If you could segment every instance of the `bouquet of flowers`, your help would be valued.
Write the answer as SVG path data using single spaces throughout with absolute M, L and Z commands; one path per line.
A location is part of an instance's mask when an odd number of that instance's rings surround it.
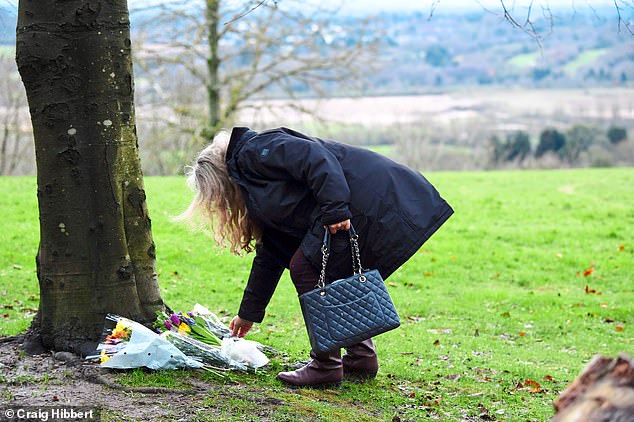
M 109 313 L 106 317 L 106 322 L 101 341 L 97 348 L 97 355 L 87 357 L 87 359 L 100 359 L 102 367 L 124 369 L 142 367 L 147 367 L 151 369 L 204 368 L 203 363 L 188 356 L 171 343 L 143 325 L 129 319 Z
M 169 314 L 162 312 L 157 314 L 157 319 L 154 326 L 160 334 L 187 355 L 200 360 L 211 367 L 239 370 L 255 369 L 267 364 L 269 360 L 260 350 L 262 346 L 256 342 L 231 337 L 231 331 L 220 320 L 217 316 L 200 304 L 196 304 L 190 312 L 181 312 Z
M 211 345 L 220 346 L 222 338 L 230 336 L 231 332 L 217 317 L 206 308 L 198 304 L 196 304 L 191 312 L 181 312 L 170 314 L 163 312 L 157 313 L 157 319 L 154 325 L 159 332 L 174 331 L 182 334 L 186 334 L 203 343 Z

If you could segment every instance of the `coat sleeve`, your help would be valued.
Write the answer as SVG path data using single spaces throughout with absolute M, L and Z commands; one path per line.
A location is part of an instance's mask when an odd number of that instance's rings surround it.
M 242 319 L 259 323 L 263 320 L 266 308 L 276 288 L 284 268 L 277 257 L 263 243 L 256 245 L 256 255 L 253 261 L 248 282 L 245 288 L 238 314 Z
M 246 167 L 262 178 L 278 180 L 291 179 L 301 183 L 305 183 L 312 192 L 322 212 L 322 223 L 326 225 L 337 223 L 353 217 L 349 209 L 350 190 L 341 165 L 335 156 L 319 142 L 306 138 L 300 138 L 283 131 L 265 132 L 255 137 L 250 144 L 249 148 L 244 148 L 244 158 Z

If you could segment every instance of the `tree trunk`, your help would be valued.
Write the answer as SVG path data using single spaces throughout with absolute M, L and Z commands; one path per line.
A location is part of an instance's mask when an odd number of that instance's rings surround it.
M 45 348 L 86 354 L 98 339 L 107 313 L 124 315 L 143 323 L 153 321 L 155 312 L 164 308 L 157 281 L 155 254 L 140 165 L 135 123 L 129 18 L 126 0 L 19 0 L 16 60 L 27 93 L 35 140 L 40 228 L 40 247 L 36 258 L 40 291 L 40 307 L 27 336 L 33 345 L 41 342 Z
M 218 25 L 219 21 L 219 0 L 206 0 L 206 20 L 208 35 L 209 56 L 207 60 L 207 65 L 208 81 L 207 85 L 208 97 L 208 129 L 211 133 L 203 134 L 208 138 L 212 137 L 215 132 L 219 129 L 220 119 L 220 96 L 219 77 L 218 75 L 220 62 L 218 49 L 219 43 Z
M 601 356 L 596 356 L 573 383 L 554 401 L 556 414 L 552 422 L 585 422 L 618 421 L 627 422 L 634 421 L 634 359 L 622 353 L 617 359 L 612 359 Z

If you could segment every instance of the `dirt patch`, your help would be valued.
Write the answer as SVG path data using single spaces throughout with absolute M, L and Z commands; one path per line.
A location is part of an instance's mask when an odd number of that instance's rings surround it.
M 0 339 L 0 408 L 17 408 L 21 406 L 84 406 L 101 409 L 102 420 L 144 420 L 148 421 L 163 420 L 183 421 L 195 419 L 211 420 L 217 417 L 236 416 L 239 420 L 240 414 L 231 415 L 231 408 L 220 403 L 237 399 L 252 401 L 257 410 L 258 419 L 265 420 L 281 405 L 285 404 L 283 400 L 263 396 L 261 392 L 253 392 L 238 383 L 228 384 L 206 382 L 192 375 L 183 380 L 183 388 L 147 387 L 136 388 L 123 386 L 117 383 L 118 372 L 83 362 L 76 356 L 64 353 L 29 356 L 22 351 L 19 339 Z M 237 398 L 233 390 L 241 391 Z

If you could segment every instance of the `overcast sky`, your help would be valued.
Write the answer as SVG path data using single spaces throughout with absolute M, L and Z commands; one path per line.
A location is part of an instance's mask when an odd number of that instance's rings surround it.
M 348 7 L 357 10 L 415 10 L 428 11 L 434 4 L 437 10 L 463 8 L 493 7 L 500 7 L 500 0 L 394 0 L 347 0 L 342 3 Z M 580 8 L 586 7 L 589 5 L 593 7 L 609 6 L 614 4 L 612 0 L 534 0 L 534 6 L 547 4 L 553 7 L 564 6 Z M 530 0 L 506 0 L 505 3 L 509 8 L 526 9 L 531 2 Z M 320 4 L 342 4 L 341 0 L 322 0 Z
M 428 14 L 433 6 L 437 12 L 469 8 L 489 8 L 493 10 L 500 10 L 500 0 L 302 0 L 278 0 L 279 5 L 302 4 L 309 3 L 335 7 L 343 5 L 344 10 L 356 13 L 372 13 L 378 11 L 420 11 Z M 614 0 L 534 0 L 533 8 L 537 9 L 542 5 L 548 5 L 554 8 L 559 7 L 574 8 L 580 11 L 607 6 L 614 7 Z M 531 0 L 504 0 L 507 7 L 516 11 L 526 10 Z M 131 9 L 146 6 L 152 4 L 169 2 L 171 0 L 128 0 Z M 16 5 L 19 0 L 0 0 L 0 6 Z M 244 4 L 245 0 L 223 0 L 232 6 L 238 6 Z M 616 0 L 621 4 L 630 6 L 631 0 Z M 180 4 L 183 0 L 177 0 Z M 272 2 L 275 0 L 267 0 Z

